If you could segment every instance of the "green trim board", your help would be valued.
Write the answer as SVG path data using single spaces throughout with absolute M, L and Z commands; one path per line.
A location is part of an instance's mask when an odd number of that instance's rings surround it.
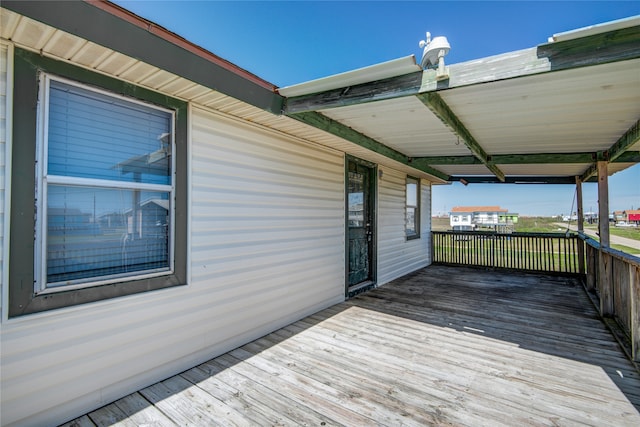
M 413 165 L 410 158 L 400 152 L 389 147 L 337 121 L 316 112 L 304 112 L 290 115 L 289 117 L 339 137 L 398 162 L 443 180 L 448 180 L 449 176 L 434 168 L 424 165 Z
M 635 124 L 628 129 L 612 146 L 606 152 L 606 158 L 609 162 L 616 160 L 624 154 L 628 148 L 640 141 L 640 120 L 637 120 Z
M 628 129 L 609 149 L 598 153 L 596 159 L 593 161 L 626 162 L 639 162 L 638 157 L 633 157 L 628 153 L 635 153 L 640 156 L 640 152 L 627 152 L 626 149 L 636 144 L 640 139 L 640 120 L 637 120 L 635 124 Z M 597 175 L 597 164 L 593 163 L 584 173 L 580 179 L 584 182 Z
M 640 25 L 625 28 L 564 41 L 558 41 L 539 45 L 537 49 L 537 56 L 549 59 L 552 71 L 595 65 L 638 58 L 640 57 Z
M 575 185 L 575 176 L 507 176 L 504 181 L 499 180 L 496 176 L 469 176 L 453 175 L 449 178 L 451 182 L 459 181 L 468 184 L 570 184 Z
M 179 100 L 63 62 L 56 61 L 16 47 L 14 53 L 13 139 L 11 178 L 11 224 L 9 268 L 9 316 L 12 317 L 148 291 L 186 284 L 187 224 L 188 213 L 187 194 L 188 189 L 187 160 L 187 104 Z M 80 289 L 35 295 L 34 288 L 34 268 L 35 258 L 34 249 L 36 172 L 35 171 L 39 75 L 43 71 L 125 96 L 156 104 L 175 111 L 175 140 L 176 152 L 174 273 L 152 278 L 132 280 Z
M 497 164 L 564 164 L 591 163 L 598 160 L 598 153 L 546 153 L 524 154 L 489 155 L 487 159 L 490 163 Z M 415 157 L 411 159 L 413 164 L 436 165 L 478 165 L 483 163 L 478 158 L 471 156 L 433 156 L 431 157 Z M 615 163 L 636 163 L 640 162 L 640 152 L 632 151 L 628 151 L 619 154 L 613 161 Z
M 304 95 L 286 98 L 282 112 L 286 115 L 354 105 L 417 94 L 422 82 L 422 71 L 389 78 L 367 83 L 344 87 L 337 89 L 325 91 L 317 94 Z
M 178 45 L 152 33 L 149 28 L 143 28 L 90 3 L 82 1 L 15 1 L 7 0 L 2 2 L 2 7 L 131 57 L 142 61 L 270 112 L 280 114 L 282 110 L 283 98 L 278 94 L 240 75 L 240 70 L 236 73 Z M 114 10 L 117 6 L 110 5 Z
M 417 96 L 436 116 L 456 134 L 460 136 L 465 144 L 474 155 L 492 172 L 496 175 L 500 181 L 505 181 L 505 174 L 496 166 L 488 160 L 488 155 L 472 135 L 444 101 L 440 95 L 434 92 L 427 92 Z
M 597 176 L 597 167 L 596 163 L 592 163 L 589 167 L 583 174 L 580 178 L 581 182 L 586 182 L 592 178 Z

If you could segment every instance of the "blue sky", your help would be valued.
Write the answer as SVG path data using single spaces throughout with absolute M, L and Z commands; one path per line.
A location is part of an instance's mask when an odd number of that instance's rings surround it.
M 636 1 L 494 1 L 443 1 L 439 2 L 419 1 L 175 1 L 138 0 L 115 2 L 131 11 L 164 27 L 280 87 L 286 86 L 414 54 L 419 59 L 422 54 L 417 42 L 424 39 L 426 31 L 447 37 L 452 47 L 446 60 L 450 64 L 531 47 L 546 42 L 548 37 L 556 33 L 640 14 L 640 2 Z M 572 209 L 575 185 L 468 185 L 434 186 L 432 206 L 434 215 L 460 205 L 498 205 L 523 215 L 544 215 L 567 214 Z M 640 164 L 610 177 L 610 210 L 640 209 Z M 597 189 L 595 184 L 584 184 L 584 211 L 597 210 Z

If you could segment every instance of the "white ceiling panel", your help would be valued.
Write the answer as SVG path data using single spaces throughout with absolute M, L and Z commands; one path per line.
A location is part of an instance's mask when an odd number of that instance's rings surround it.
M 640 116 L 640 59 L 620 62 L 489 83 L 439 92 L 444 100 L 488 154 L 556 153 L 563 152 L 593 152 L 607 149 L 615 143 L 618 137 L 633 125 Z
M 321 113 L 374 139 L 410 157 L 453 155 L 470 155 L 470 151 L 447 126 L 442 123 L 418 98 L 412 96 L 349 106 L 322 110 Z
M 589 168 L 590 164 L 526 164 L 508 165 L 504 164 L 499 166 L 500 168 L 507 176 L 580 176 Z

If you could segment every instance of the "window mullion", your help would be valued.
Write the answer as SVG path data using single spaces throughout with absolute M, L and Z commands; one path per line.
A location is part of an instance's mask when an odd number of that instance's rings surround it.
M 151 191 L 171 192 L 173 189 L 172 185 L 160 184 L 154 184 L 125 181 L 118 181 L 99 179 L 52 175 L 48 175 L 45 179 L 47 184 L 54 184 L 76 186 L 85 186 L 105 188 L 142 190 Z

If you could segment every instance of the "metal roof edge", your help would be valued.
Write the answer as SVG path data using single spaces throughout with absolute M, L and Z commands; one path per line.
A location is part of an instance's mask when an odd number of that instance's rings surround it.
M 629 17 L 607 22 L 558 33 L 548 38 L 549 43 L 566 41 L 593 35 L 631 27 L 640 25 L 640 15 L 638 15 Z
M 408 74 L 414 72 L 423 70 L 416 62 L 414 54 L 404 57 L 341 73 L 277 89 L 278 93 L 283 96 L 288 97 L 307 95 L 360 84 Z

